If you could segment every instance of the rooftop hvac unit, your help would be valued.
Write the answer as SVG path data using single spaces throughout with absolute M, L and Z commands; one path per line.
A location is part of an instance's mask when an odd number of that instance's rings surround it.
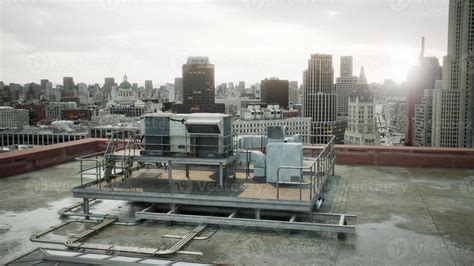
M 148 115 L 143 118 L 142 127 L 142 133 L 144 137 L 144 142 L 142 154 L 154 156 L 181 156 L 204 157 L 226 157 L 232 155 L 233 151 L 232 140 L 232 121 L 231 116 L 219 114 L 204 114 L 200 113 L 187 115 L 181 114 L 170 114 Z

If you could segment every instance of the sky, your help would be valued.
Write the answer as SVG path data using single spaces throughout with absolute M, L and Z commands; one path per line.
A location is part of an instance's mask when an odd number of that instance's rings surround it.
M 115 77 L 119 82 L 126 72 L 130 81 L 143 85 L 145 80 L 153 80 L 155 87 L 173 80 L 181 75 L 181 67 L 187 56 L 208 56 L 216 68 L 216 83 L 244 81 L 248 84 L 272 77 L 301 81 L 303 71 L 311 54 L 318 53 L 333 54 L 335 77 L 339 77 L 339 57 L 351 54 L 354 58 L 354 73 L 358 74 L 361 66 L 365 66 L 368 82 L 381 82 L 385 79 L 392 79 L 398 82 L 405 82 L 408 68 L 415 64 L 420 53 L 421 37 L 426 36 L 426 56 L 437 56 L 441 61 L 447 49 L 448 0 L 87 0 L 83 1 L 63 0 L 0 0 L 0 81 L 21 83 L 38 82 L 43 78 L 49 79 L 55 84 L 61 84 L 63 76 L 73 76 L 75 82 L 96 83 L 103 84 L 105 77 Z

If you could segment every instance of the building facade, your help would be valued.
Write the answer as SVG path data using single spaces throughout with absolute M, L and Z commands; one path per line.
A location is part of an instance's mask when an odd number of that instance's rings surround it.
M 351 56 L 341 56 L 340 61 L 340 77 L 343 78 L 353 77 L 353 57 Z
M 435 91 L 434 95 L 433 110 L 433 122 L 432 145 L 436 147 L 473 147 L 473 132 L 472 128 L 473 116 L 473 91 L 474 87 L 472 84 L 474 72 L 473 59 L 474 33 L 472 30 L 474 27 L 474 4 L 472 0 L 449 0 L 449 11 L 448 40 L 448 55 L 444 58 L 443 69 L 443 89 Z
M 12 128 L 21 127 L 29 125 L 29 114 L 28 110 L 22 109 L 15 109 L 11 107 L 4 106 L 0 106 L 0 128 Z
M 355 92 L 357 86 L 358 78 L 356 77 L 340 77 L 336 79 L 336 90 L 338 101 L 337 105 L 337 109 L 338 115 L 348 116 L 348 108 L 350 96 L 352 94 Z
M 248 119 L 246 120 L 242 119 L 234 120 L 233 125 L 234 134 L 241 135 L 267 135 L 267 128 L 270 126 L 286 126 L 286 132 L 289 136 L 299 134 L 305 136 L 310 135 L 311 131 L 311 118 L 278 118 L 266 119 L 263 117 L 260 119 Z
M 56 120 L 61 120 L 62 118 L 62 111 L 65 110 L 72 110 L 77 109 L 77 103 L 73 102 L 52 102 L 46 106 L 46 119 L 49 120 L 55 121 Z
M 374 115 L 375 103 L 372 101 L 366 101 L 360 97 L 350 98 L 349 105 L 348 126 L 345 132 L 345 144 L 360 145 L 380 145 L 380 138 L 377 130 L 375 117 Z
M 425 44 L 425 40 L 423 37 L 421 53 L 417 65 L 409 70 L 407 82 L 409 93 L 408 95 L 407 104 L 405 138 L 405 146 L 414 146 L 416 130 L 415 131 L 416 123 L 416 106 L 423 103 L 421 102 L 425 96 L 425 91 L 435 89 L 435 82 L 442 79 L 442 69 L 437 58 L 435 57 L 424 57 Z M 419 105 L 418 112 L 422 110 Z M 421 116 L 420 112 L 417 116 Z
M 332 61 L 332 55 L 320 54 L 313 54 L 308 61 L 308 67 L 303 74 L 303 100 L 304 104 L 303 111 L 304 117 L 312 117 L 312 128 L 311 133 L 314 137 L 312 142 L 317 143 L 327 143 L 335 134 L 337 126 L 337 95 L 334 89 L 334 71 Z M 343 142 L 344 136 L 342 133 L 342 136 L 336 136 L 339 140 Z
M 173 112 L 178 113 L 196 113 L 200 112 L 213 113 L 225 113 L 225 105 L 215 103 L 215 69 L 214 65 L 210 63 L 208 57 L 189 57 L 186 64 L 184 64 L 182 69 L 183 73 L 182 80 L 183 91 L 182 98 L 182 104 L 177 104 L 173 105 Z
M 427 89 L 422 99 L 420 104 L 416 104 L 415 106 L 414 131 L 413 146 L 418 147 L 431 147 L 432 131 L 433 107 L 433 94 L 435 90 Z
M 380 139 L 377 127 L 375 113 L 375 104 L 374 97 L 370 90 L 363 66 L 362 66 L 356 89 L 349 100 L 348 107 L 348 125 L 345 134 L 345 144 L 364 145 L 380 145 Z
M 406 101 L 402 99 L 396 98 L 387 99 L 387 102 L 383 110 L 387 126 L 393 128 L 397 132 L 405 132 L 406 112 Z
M 289 105 L 289 80 L 280 80 L 277 78 L 272 78 L 270 79 L 266 79 L 261 81 L 261 102 L 272 105 L 277 104 L 283 108 L 288 109 Z

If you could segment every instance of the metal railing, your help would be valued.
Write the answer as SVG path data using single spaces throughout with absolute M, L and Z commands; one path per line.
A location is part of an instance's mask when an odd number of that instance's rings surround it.
M 280 200 L 280 173 L 282 169 L 295 170 L 300 170 L 301 172 L 298 183 L 296 183 L 299 187 L 299 200 L 302 201 L 303 200 L 302 191 L 304 186 L 310 185 L 309 201 L 312 201 L 315 196 L 319 194 L 323 187 L 331 171 L 334 170 L 335 158 L 335 141 L 336 139 L 334 135 L 329 142 L 329 143 L 324 146 L 318 156 L 314 160 L 311 165 L 306 167 L 284 166 L 280 166 L 277 170 L 277 200 Z M 306 184 L 303 179 L 304 174 L 304 170 L 309 170 L 309 174 L 310 182 Z
M 80 175 L 81 185 L 82 187 L 84 184 L 84 177 L 89 176 L 94 176 L 98 185 L 100 191 L 102 188 L 102 184 L 103 180 L 106 176 L 105 175 L 106 168 L 110 166 L 109 164 L 112 159 L 112 156 L 118 151 L 125 149 L 124 156 L 127 152 L 126 151 L 127 149 L 132 150 L 131 141 L 132 137 L 129 137 L 129 141 L 127 141 L 126 145 L 123 145 L 123 140 L 115 137 L 117 134 L 121 134 L 124 132 L 120 132 L 112 132 L 107 134 L 108 139 L 107 144 L 106 150 L 102 152 L 99 152 L 83 156 L 76 158 L 76 161 L 80 161 L 80 169 L 77 173 Z M 116 162 L 114 160 L 111 171 L 116 175 L 118 167 Z M 120 168 L 122 173 L 124 172 L 124 160 L 120 160 L 121 166 Z M 90 166 L 91 162 L 93 166 Z

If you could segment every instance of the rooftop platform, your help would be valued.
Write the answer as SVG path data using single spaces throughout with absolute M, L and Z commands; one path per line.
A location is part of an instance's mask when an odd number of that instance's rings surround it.
M 219 183 L 219 176 L 218 169 L 213 170 L 206 167 L 193 165 L 189 167 L 190 177 L 186 177 L 186 171 L 183 166 L 173 170 L 173 178 L 171 183 L 168 177 L 168 169 L 144 169 L 134 172 L 132 177 L 124 181 L 120 177 L 116 177 L 111 183 L 103 182 L 93 182 L 74 188 L 73 193 L 74 197 L 81 198 L 110 199 L 155 203 L 163 203 L 221 207 L 232 206 L 243 208 L 258 208 L 272 210 L 296 211 L 309 212 L 313 205 L 310 192 L 310 185 L 280 185 L 277 196 L 277 185 L 267 183 L 263 180 L 255 180 L 247 176 L 246 171 L 237 169 L 235 179 L 231 175 L 230 169 L 222 187 Z
M 457 169 L 336 165 L 336 177 L 331 178 L 327 188 L 325 204 L 321 212 L 352 213 L 358 215 L 357 233 L 342 240 L 333 234 L 322 233 L 292 232 L 281 230 L 263 230 L 223 226 L 208 240 L 191 242 L 185 249 L 203 252 L 204 256 L 199 257 L 180 254 L 164 259 L 170 261 L 185 261 L 199 263 L 253 264 L 289 265 L 294 264 L 367 265 L 473 265 L 474 258 L 474 171 Z M 78 162 L 72 162 L 2 179 L 0 205 L 0 265 L 44 245 L 30 242 L 29 236 L 65 221 L 58 217 L 57 210 L 78 201 L 71 197 L 70 190 L 80 181 L 77 174 Z M 166 246 L 176 240 L 163 238 L 163 234 L 183 234 L 194 227 L 150 221 L 134 227 L 112 226 L 90 239 L 91 243 L 153 247 Z M 123 222 L 133 220 L 135 211 L 143 209 L 144 205 L 117 201 L 103 201 L 91 206 L 91 212 L 118 215 Z M 73 226 L 57 232 L 52 238 L 61 239 L 84 228 Z

